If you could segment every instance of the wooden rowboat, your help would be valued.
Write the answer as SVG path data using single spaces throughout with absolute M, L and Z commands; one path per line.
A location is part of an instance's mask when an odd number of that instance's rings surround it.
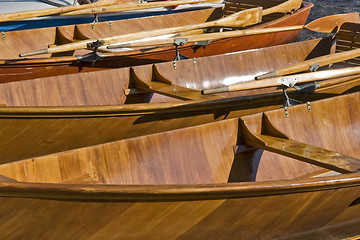
M 311 109 L 305 104 L 289 108 L 289 117 L 285 116 L 282 109 L 171 131 L 129 139 L 1 165 L 0 172 L 3 176 L 0 185 L 0 213 L 7 218 L 0 226 L 0 236 L 5 239 L 37 239 L 45 237 L 51 239 L 112 239 L 240 239 L 341 239 L 360 235 L 360 153 L 359 148 L 360 92 L 310 103 Z
M 359 90 L 359 73 L 340 77 L 329 77 L 318 81 L 320 88 L 316 89 L 318 84 L 308 83 L 298 90 L 290 88 L 284 93 L 281 86 L 269 86 L 264 88 L 210 95 L 201 95 L 200 90 L 220 87 L 251 78 L 265 72 L 301 62 L 305 59 L 318 59 L 314 57 L 328 54 L 334 45 L 332 37 L 305 41 L 259 49 L 196 59 L 195 65 L 192 59 L 180 61 L 175 69 L 171 62 L 127 68 L 123 68 L 73 74 L 0 84 L 0 136 L 0 162 L 4 163 L 18 160 L 126 138 L 176 129 L 272 109 L 284 107 L 284 100 L 292 102 L 291 98 L 306 102 Z M 348 42 L 340 39 L 353 35 L 352 45 L 357 45 L 360 25 L 347 23 L 343 26 L 337 37 L 337 49 L 345 49 Z M 346 66 L 357 66 L 358 61 L 355 57 L 348 63 L 334 63 L 330 69 L 335 69 Z
M 260 5 L 267 9 L 283 1 L 267 1 L 259 0 L 247 5 L 248 0 L 238 0 L 234 2 L 228 2 L 224 8 L 210 9 L 196 11 L 196 14 L 190 12 L 154 17 L 124 20 L 120 21 L 95 23 L 95 25 L 89 24 L 51 28 L 17 31 L 4 33 L 3 39 L 0 43 L 1 50 L 0 57 L 0 81 L 7 81 L 28 79 L 45 76 L 51 76 L 82 71 L 92 71 L 109 68 L 139 65 L 174 60 L 176 53 L 175 47 L 171 46 L 141 49 L 125 52 L 103 53 L 99 59 L 96 55 L 84 55 L 92 51 L 82 50 L 56 54 L 49 58 L 50 54 L 40 56 L 45 58 L 19 58 L 19 54 L 45 48 L 49 45 L 61 45 L 85 39 L 92 39 L 119 34 L 132 33 L 182 25 L 203 23 L 207 21 L 217 19 L 226 14 Z M 193 44 L 186 44 L 178 48 L 180 54 L 191 58 L 200 57 L 280 44 L 294 40 L 298 35 L 300 31 L 284 32 L 239 38 L 232 38 L 214 41 L 205 47 L 197 47 L 193 48 Z M 305 2 L 300 9 L 290 14 L 274 13 L 263 17 L 262 23 L 253 27 L 258 28 L 297 25 L 303 25 L 313 5 Z
M 124 0 L 120 0 L 116 1 L 118 6 L 138 6 L 139 10 L 130 9 L 127 11 L 123 11 L 104 13 L 81 14 L 68 16 L 55 15 L 27 18 L 23 16 L 25 11 L 27 16 L 32 15 L 36 16 L 38 12 L 50 9 L 55 11 L 65 7 L 73 7 L 74 0 L 66 0 L 62 1 L 52 0 L 35 0 L 31 1 L 11 1 L 0 4 L 0 32 L 14 31 L 18 30 L 40 28 L 89 23 L 97 21 L 114 21 L 124 19 L 136 18 L 161 15 L 174 13 L 223 6 L 219 3 L 206 3 L 200 0 L 198 2 L 194 1 L 193 3 L 185 3 L 186 5 L 180 1 L 180 4 L 175 7 L 177 8 L 163 7 L 161 5 L 171 4 L 164 1 L 160 2 L 146 1 L 148 3 L 139 3 L 142 1 Z M 5 14 L 10 15 L 8 21 L 4 16 Z M 91 11 L 92 7 L 88 7 Z M 145 7 L 149 9 L 141 9 Z

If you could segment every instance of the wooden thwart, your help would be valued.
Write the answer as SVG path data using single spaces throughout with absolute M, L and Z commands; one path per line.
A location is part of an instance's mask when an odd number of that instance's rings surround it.
M 169 28 L 159 29 L 134 33 L 112 36 L 99 39 L 92 39 L 80 41 L 48 48 L 28 53 L 20 54 L 20 57 L 33 56 L 33 55 L 48 54 L 71 51 L 76 50 L 83 49 L 87 49 L 89 45 L 96 43 L 101 45 L 98 46 L 104 46 L 112 44 L 119 43 L 136 40 L 148 37 L 153 37 L 161 35 L 181 32 L 210 27 L 216 26 L 235 27 L 242 27 L 255 24 L 261 22 L 262 16 L 262 8 L 260 7 L 258 8 L 250 9 L 235 13 L 231 15 L 224 18 L 208 22 L 190 25 L 187 25 Z
M 104 46 L 142 39 L 167 34 L 190 31 L 191 30 L 212 27 L 225 27 L 238 28 L 256 24 L 262 22 L 262 16 L 277 12 L 288 12 L 299 8 L 301 4 L 302 0 L 288 0 L 288 1 L 268 9 L 263 12 L 262 7 L 248 9 L 241 11 L 220 19 L 208 22 L 197 24 L 180 26 L 176 27 L 146 31 L 135 33 L 113 36 L 107 37 L 100 39 L 92 39 L 61 45 L 26 53 L 19 54 L 20 57 L 34 56 L 32 55 L 50 54 L 62 52 L 72 51 L 80 49 L 86 49 L 95 43 L 99 46 Z
M 130 74 L 131 80 L 135 86 L 135 93 L 138 90 L 146 92 L 151 92 L 160 94 L 182 100 L 210 100 L 219 99 L 222 97 L 215 95 L 210 95 L 206 96 L 202 95 L 200 91 L 180 86 L 175 84 L 171 81 L 164 77 L 159 71 L 155 65 L 153 65 L 153 76 L 151 81 L 145 81 L 141 79 L 133 68 L 130 69 Z M 128 95 L 131 91 L 133 89 L 125 89 L 125 95 Z
M 171 97 L 183 100 L 214 100 L 215 98 L 219 98 L 221 97 L 213 96 L 206 96 L 202 95 L 200 91 L 195 90 L 177 85 L 158 82 L 150 82 L 149 84 L 148 82 L 148 87 L 147 91 L 151 91 L 152 92 L 157 93 Z
M 256 143 L 249 142 L 250 145 L 269 151 L 293 158 L 299 160 L 325 168 L 329 169 L 343 173 L 347 173 L 356 172 L 360 170 L 360 159 L 355 158 L 347 156 L 328 150 L 304 143 L 295 140 L 279 138 L 265 135 L 257 135 L 257 137 L 263 141 L 265 145 L 260 145 Z
M 343 155 L 333 151 L 318 147 L 305 143 L 290 139 L 287 135 L 278 130 L 270 121 L 267 115 L 263 113 L 261 132 L 256 134 L 252 132 L 243 119 L 241 118 L 240 125 L 245 143 L 251 146 L 279 154 L 289 157 L 315 165 L 335 171 L 342 173 L 351 173 L 360 171 L 360 159 L 355 158 Z

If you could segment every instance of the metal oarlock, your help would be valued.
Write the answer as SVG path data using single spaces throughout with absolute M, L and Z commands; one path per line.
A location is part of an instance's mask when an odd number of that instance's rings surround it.
M 293 106 L 298 104 L 302 104 L 304 103 L 300 101 L 295 99 L 289 98 L 289 96 L 288 96 L 285 88 L 283 89 L 284 99 L 285 97 L 284 101 L 284 105 L 285 115 L 287 117 L 289 116 L 288 111 L 288 107 Z

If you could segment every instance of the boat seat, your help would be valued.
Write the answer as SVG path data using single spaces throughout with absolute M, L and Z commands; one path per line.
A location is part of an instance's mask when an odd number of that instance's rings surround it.
M 286 156 L 325 168 L 329 169 L 343 173 L 350 173 L 360 171 L 360 159 L 355 158 L 348 156 L 343 155 L 336 152 L 325 149 L 290 139 L 287 139 L 264 135 L 257 135 L 258 138 L 262 140 L 264 144 L 260 146 L 256 143 L 250 143 L 250 145 L 259 147 L 259 148 Z
M 134 69 L 130 67 L 130 82 L 134 85 L 135 89 L 127 89 L 124 91 L 126 96 L 127 95 L 135 93 L 148 92 L 156 93 L 182 100 L 211 100 L 223 98 L 221 96 L 215 95 L 210 94 L 206 95 L 201 94 L 201 91 L 188 88 L 175 84 L 171 81 L 163 76 L 155 65 L 153 65 L 152 76 L 151 81 L 145 81 L 139 77 Z
M 169 84 L 165 83 L 151 81 L 147 86 L 149 87 L 145 90 L 152 92 L 164 95 L 178 99 L 183 100 L 212 100 L 216 98 L 221 98 L 218 96 L 214 97 L 215 95 L 211 96 L 207 95 L 202 95 L 200 91 L 188 88 L 173 84 Z
M 264 113 L 262 117 L 261 128 L 260 134 L 251 131 L 244 119 L 240 118 L 240 124 L 243 135 L 243 139 L 247 145 L 293 158 L 302 161 L 328 169 L 342 173 L 360 172 L 360 159 L 355 158 L 343 155 L 339 153 L 312 145 L 300 142 L 289 138 L 286 134 L 282 132 L 273 125 L 266 114 Z
M 347 51 L 355 49 L 360 48 L 360 24 L 347 22 L 342 25 L 339 31 L 336 35 L 336 52 L 340 52 Z M 351 59 L 345 61 L 345 62 L 357 65 L 360 65 L 360 57 L 355 58 Z

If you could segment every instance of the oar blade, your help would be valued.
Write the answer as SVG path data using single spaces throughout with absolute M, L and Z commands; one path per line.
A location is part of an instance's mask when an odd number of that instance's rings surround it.
M 138 10 L 155 8 L 166 7 L 181 5 L 190 4 L 204 3 L 211 2 L 219 2 L 219 0 L 176 0 L 174 1 L 158 1 L 146 3 L 123 3 L 111 5 L 106 6 L 102 7 L 91 8 L 80 10 L 68 12 L 60 15 L 63 16 L 76 15 L 87 14 L 96 14 L 103 13 L 118 12 L 125 11 Z
M 302 0 L 289 0 L 270 8 L 264 10 L 263 13 L 264 16 L 267 15 L 274 13 L 286 13 L 290 12 L 294 10 L 294 11 L 300 8 L 302 3 Z
M 341 25 L 346 22 L 350 22 L 359 23 L 359 14 L 358 12 L 354 12 L 352 13 L 344 14 L 332 15 L 320 18 L 313 21 L 306 25 L 305 26 L 306 29 L 317 32 L 328 33 L 337 32 Z
M 212 25 L 214 26 L 237 27 L 243 27 L 259 23 L 262 21 L 262 7 L 257 7 L 259 8 L 253 8 L 241 11 L 234 14 L 228 16 L 217 21 Z

